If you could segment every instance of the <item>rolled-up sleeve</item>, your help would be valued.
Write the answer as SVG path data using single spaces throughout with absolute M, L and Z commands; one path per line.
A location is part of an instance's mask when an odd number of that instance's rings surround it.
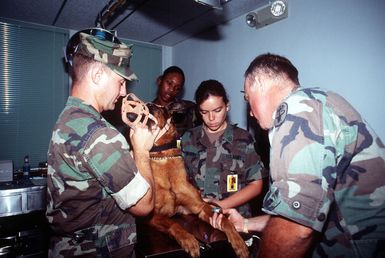
M 146 193 L 150 187 L 150 186 L 146 180 L 142 177 L 140 173 L 136 173 L 136 176 L 132 179 L 130 183 L 123 188 L 118 192 L 114 194 L 112 194 L 113 197 L 116 201 L 119 207 L 124 210 L 125 209 L 129 208 L 137 203 Z

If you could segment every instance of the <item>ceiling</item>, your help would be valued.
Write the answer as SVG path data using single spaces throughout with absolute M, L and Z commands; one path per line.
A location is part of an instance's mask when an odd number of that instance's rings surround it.
M 258 8 L 266 0 L 215 0 L 223 3 L 221 10 L 197 3 L 193 0 L 28 0 L 0 0 L 0 17 L 13 19 L 75 30 L 79 30 L 96 26 L 99 17 L 104 17 L 103 26 L 107 29 L 117 30 L 119 37 L 168 46 L 172 46 L 190 37 L 200 37 L 209 40 L 219 40 L 221 37 L 216 29 L 216 25 L 223 24 L 232 19 Z M 202 32 L 210 28 L 209 38 Z M 122 8 L 115 8 L 118 4 L 122 4 Z M 112 10 L 107 14 L 106 9 Z

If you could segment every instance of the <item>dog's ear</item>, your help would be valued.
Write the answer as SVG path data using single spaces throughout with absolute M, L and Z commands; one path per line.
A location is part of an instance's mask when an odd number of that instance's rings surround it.
M 190 114 L 194 114 L 195 112 L 196 105 L 194 102 L 186 100 L 178 100 L 174 102 L 173 102 L 166 106 L 166 108 L 172 118 L 173 123 L 176 124 L 180 124 L 185 123 L 186 119 L 186 117 Z
M 166 109 L 168 113 L 172 115 L 175 111 L 180 109 L 180 103 L 176 102 L 173 102 L 165 106 Z
M 193 108 L 195 108 L 195 103 L 191 101 L 185 100 L 177 100 L 167 105 L 166 108 L 171 115 L 177 112 L 185 112 L 190 109 Z

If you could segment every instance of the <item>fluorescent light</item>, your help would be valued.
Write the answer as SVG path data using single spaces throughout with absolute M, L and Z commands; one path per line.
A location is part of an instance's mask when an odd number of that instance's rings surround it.
M 222 9 L 222 1 L 220 0 L 195 0 L 195 2 L 208 6 L 209 6 L 213 8 Z

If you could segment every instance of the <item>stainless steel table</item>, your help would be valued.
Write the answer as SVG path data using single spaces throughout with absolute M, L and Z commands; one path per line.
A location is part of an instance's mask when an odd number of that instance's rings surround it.
M 10 182 L 0 182 L 0 257 L 46 257 L 48 248 L 49 230 L 45 216 L 46 202 L 46 182 L 45 178 L 20 178 Z

